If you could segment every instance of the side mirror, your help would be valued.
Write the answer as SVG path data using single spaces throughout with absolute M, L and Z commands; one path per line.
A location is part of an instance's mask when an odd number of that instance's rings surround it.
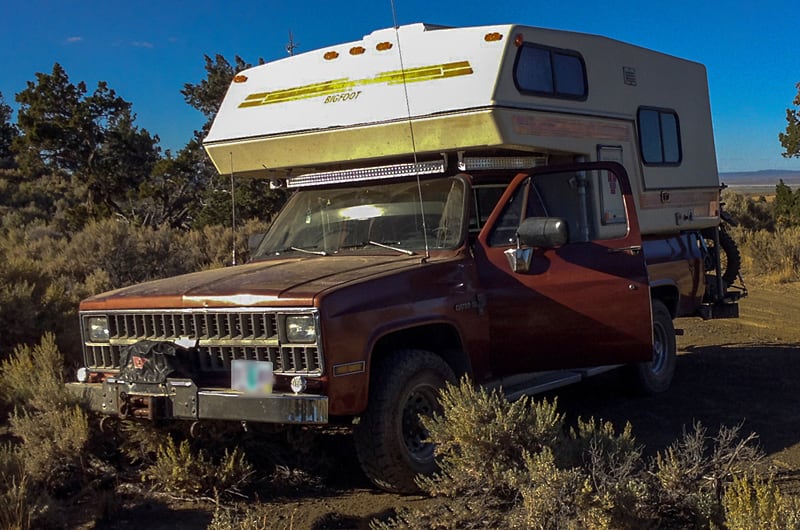
M 552 217 L 533 217 L 524 219 L 517 231 L 518 248 L 508 249 L 504 253 L 513 272 L 529 272 L 533 254 L 533 247 L 546 248 L 555 248 L 563 245 L 569 241 L 569 233 L 566 219 Z
M 553 217 L 532 217 L 524 220 L 518 229 L 517 233 L 518 239 L 521 244 L 529 247 L 550 248 L 555 248 L 566 244 L 569 240 L 569 231 L 567 223 L 565 219 Z

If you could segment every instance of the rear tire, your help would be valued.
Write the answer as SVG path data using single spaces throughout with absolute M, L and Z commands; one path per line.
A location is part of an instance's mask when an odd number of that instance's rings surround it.
M 671 315 L 665 304 L 659 300 L 653 300 L 652 304 L 653 318 L 653 360 L 649 362 L 639 363 L 630 367 L 635 387 L 641 394 L 654 394 L 663 392 L 669 389 L 674 375 L 677 360 L 675 332 Z
M 419 420 L 419 415 L 430 415 L 441 410 L 438 401 L 438 394 L 448 381 L 455 382 L 455 377 L 450 367 L 441 357 L 425 350 L 399 350 L 377 360 L 372 368 L 368 406 L 354 432 L 354 438 L 358 459 L 366 475 L 376 486 L 387 491 L 402 493 L 415 493 L 419 490 L 414 478 L 420 474 L 429 475 L 436 470 L 433 444 L 427 442 L 428 434 Z

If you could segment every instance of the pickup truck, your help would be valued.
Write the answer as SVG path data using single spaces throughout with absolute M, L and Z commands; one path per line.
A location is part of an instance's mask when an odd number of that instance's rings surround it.
M 296 426 L 349 426 L 365 473 L 378 487 L 397 492 L 415 491 L 415 475 L 435 471 L 434 453 L 419 417 L 437 410 L 437 393 L 445 384 L 466 376 L 479 385 L 502 389 L 510 399 L 554 388 L 609 369 L 625 369 L 631 389 L 652 393 L 668 390 L 676 365 L 675 317 L 737 317 L 736 254 L 720 227 L 719 190 L 704 69 L 699 65 L 604 38 L 518 26 L 453 29 L 416 25 L 376 32 L 357 42 L 265 64 L 236 76 L 205 143 L 217 168 L 247 178 L 266 178 L 295 190 L 265 236 L 257 239 L 248 264 L 154 281 L 93 296 L 79 305 L 85 365 L 69 388 L 103 416 L 195 422 L 222 420 Z M 389 104 L 408 84 L 406 118 Z M 388 71 L 399 50 L 401 34 L 407 65 Z M 537 81 L 534 74 L 552 67 L 555 77 Z M 678 72 L 682 89 L 673 87 Z
M 413 491 L 415 474 L 434 470 L 433 451 L 417 416 L 436 410 L 436 393 L 445 383 L 466 375 L 479 384 L 502 387 L 509 397 L 551 389 L 612 366 L 626 365 L 632 385 L 648 393 L 667 390 L 675 370 L 676 348 L 673 317 L 700 313 L 706 297 L 702 234 L 692 233 L 642 240 L 624 167 L 610 161 L 524 171 L 488 171 L 425 177 L 399 177 L 366 186 L 359 182 L 305 187 L 294 194 L 247 264 L 146 283 L 92 297 L 80 304 L 87 368 L 83 382 L 69 384 L 103 414 L 140 418 L 211 419 L 288 424 L 353 424 L 359 458 L 367 474 L 378 486 L 397 491 Z M 623 196 L 625 221 L 612 237 L 599 237 L 580 228 L 596 207 L 576 182 L 588 177 L 616 179 Z M 232 367 L 238 361 L 271 362 L 269 394 L 256 388 L 232 390 Z M 171 352 L 148 348 L 130 351 L 135 345 L 155 345 L 174 344 Z M 147 377 L 164 359 L 168 359 L 158 377 Z

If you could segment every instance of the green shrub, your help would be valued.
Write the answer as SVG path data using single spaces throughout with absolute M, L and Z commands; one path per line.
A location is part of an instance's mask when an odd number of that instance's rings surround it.
M 499 392 L 476 389 L 464 378 L 458 386 L 448 385 L 441 394 L 442 415 L 423 420 L 435 447 L 441 471 L 432 477 L 417 479 L 422 490 L 439 500 L 421 509 L 402 511 L 387 522 L 372 522 L 372 528 L 435 528 L 442 529 L 477 528 L 599 529 L 680 528 L 712 528 L 724 525 L 723 492 L 736 477 L 753 473 L 761 457 L 753 434 L 740 438 L 738 428 L 722 427 L 714 438 L 699 424 L 650 461 L 644 461 L 629 424 L 618 432 L 611 423 L 594 420 L 580 421 L 567 434 L 563 415 L 558 412 L 554 404 L 523 399 L 509 404 Z
M 726 526 L 728 530 L 795 530 L 800 529 L 800 502 L 795 498 L 784 497 L 771 478 L 765 480 L 756 476 L 741 475 L 735 478 L 726 488 L 723 500 L 726 519 Z
M 756 436 L 754 432 L 743 438 L 739 437 L 739 427 L 721 426 L 717 437 L 709 437 L 705 428 L 697 422 L 691 431 L 684 432 L 683 436 L 657 455 L 652 467 L 652 473 L 656 480 L 656 496 L 654 505 L 662 517 L 667 517 L 683 525 L 706 526 L 710 521 L 720 525 L 724 517 L 721 502 L 725 485 L 742 473 L 752 473 L 762 458 L 762 453 L 755 444 Z
M 0 363 L 0 394 L 6 405 L 14 409 L 9 421 L 11 434 L 22 441 L 18 451 L 24 470 L 24 475 L 39 487 L 51 492 L 62 492 L 76 487 L 84 478 L 86 470 L 83 453 L 90 434 L 87 415 L 77 404 L 77 400 L 66 392 L 62 370 L 64 360 L 52 334 L 46 334 L 38 345 L 32 346 L 18 346 L 12 356 Z
M 755 200 L 742 194 L 727 190 L 722 193 L 722 200 L 724 203 L 724 209 L 736 222 L 742 228 L 748 230 L 773 230 L 775 225 L 774 205 L 766 200 L 764 195 Z
M 24 465 L 25 474 L 48 491 L 61 495 L 75 491 L 83 485 L 88 469 L 84 451 L 89 439 L 90 434 L 87 415 L 78 405 L 63 409 L 56 408 L 42 411 L 21 411 L 13 414 L 10 420 L 11 432 L 22 440 L 20 452 Z
M 139 226 L 113 219 L 90 222 L 80 231 L 69 237 L 39 221 L 21 227 L 4 225 L 0 230 L 0 327 L 5 331 L 0 337 L 0 361 L 18 344 L 32 344 L 46 332 L 54 333 L 71 366 L 80 365 L 80 332 L 77 322 L 77 308 L 80 301 L 91 295 L 141 282 L 205 269 L 221 267 L 231 263 L 233 235 L 230 230 L 220 226 L 206 226 L 199 230 L 186 231 L 165 227 L 156 228 Z M 244 263 L 247 258 L 247 239 L 249 234 L 264 232 L 268 225 L 260 221 L 246 221 L 237 233 L 237 263 Z
M 0 398 L 9 408 L 20 407 L 26 410 L 57 410 L 66 404 L 75 402 L 65 390 L 63 371 L 64 359 L 55 341 L 55 336 L 51 333 L 47 333 L 41 339 L 40 343 L 34 346 L 21 345 L 16 347 L 12 355 L 0 363 Z
M 0 445 L 0 528 L 11 530 L 26 530 L 32 527 L 33 514 L 36 508 L 33 498 L 33 494 L 30 490 L 28 477 L 23 473 L 21 459 L 16 449 L 9 445 Z
M 762 276 L 771 281 L 780 283 L 800 280 L 800 227 L 796 226 L 769 232 L 764 230 L 754 231 L 736 230 L 732 232 L 742 252 L 744 264 L 748 272 L 758 276 Z
M 476 389 L 466 378 L 458 386 L 448 385 L 440 399 L 444 414 L 423 420 L 431 439 L 436 441 L 436 450 L 442 474 L 430 479 L 420 479 L 426 490 L 435 495 L 456 495 L 462 492 L 478 490 L 501 496 L 507 494 L 507 471 L 523 465 L 526 452 L 537 452 L 543 448 L 558 445 L 562 438 L 564 416 L 556 411 L 556 403 L 547 401 L 533 402 L 526 397 L 510 403 L 499 391 L 488 392 Z
M 167 435 L 158 449 L 154 463 L 145 468 L 142 474 L 142 479 L 150 482 L 161 490 L 183 495 L 220 495 L 224 493 L 237 493 L 252 481 L 253 469 L 246 459 L 242 451 L 237 448 L 230 452 L 226 449 L 224 455 L 218 461 L 214 461 L 205 450 L 194 450 L 187 440 L 182 440 L 177 446 L 171 435 Z

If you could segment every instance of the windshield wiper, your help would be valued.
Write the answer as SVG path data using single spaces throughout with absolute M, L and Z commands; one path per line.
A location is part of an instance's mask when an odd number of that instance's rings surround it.
M 405 254 L 411 256 L 415 255 L 415 252 L 405 249 L 380 243 L 375 241 L 369 240 L 368 243 L 372 245 L 391 250 Z
M 284 249 L 275 252 L 276 255 L 289 251 L 289 250 L 303 253 L 316 255 L 323 256 L 329 256 L 330 254 L 323 250 L 313 250 L 301 248 L 299 247 L 291 246 Z

